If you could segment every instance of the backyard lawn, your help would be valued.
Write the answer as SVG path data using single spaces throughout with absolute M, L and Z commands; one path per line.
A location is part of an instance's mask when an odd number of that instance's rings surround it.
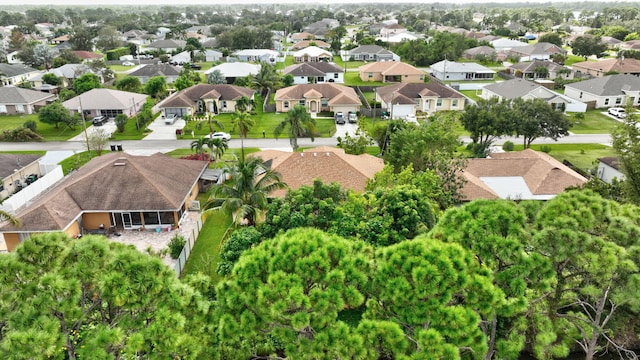
M 217 211 L 211 213 L 203 224 L 203 226 L 189 258 L 183 271 L 182 276 L 193 274 L 200 272 L 210 276 L 214 283 L 220 282 L 221 277 L 215 270 L 220 259 L 219 254 L 223 236 L 231 224 L 231 216 Z
M 364 81 L 359 77 L 359 73 L 355 71 L 349 71 L 345 73 L 344 77 L 345 81 L 345 85 L 362 86 L 380 86 L 389 85 L 389 84 L 381 82 L 368 81 Z
M 569 116 L 571 121 L 572 121 L 573 125 L 570 130 L 572 133 L 581 134 L 609 134 L 619 123 L 619 122 L 604 114 L 602 114 L 602 110 L 594 109 L 595 110 L 590 110 L 584 113 L 584 119 L 576 119 L 574 114 Z
M 547 153 L 559 161 L 567 160 L 581 170 L 587 171 L 597 166 L 597 159 L 603 157 L 615 156 L 614 150 L 608 146 L 600 144 L 556 144 L 540 145 L 536 144 L 531 146 L 531 149 L 540 151 L 542 149 L 552 149 Z M 515 145 L 514 150 L 521 150 L 523 149 L 522 145 Z
M 478 101 L 480 98 L 476 90 L 460 90 L 459 92 L 463 94 L 469 98 L 474 101 Z

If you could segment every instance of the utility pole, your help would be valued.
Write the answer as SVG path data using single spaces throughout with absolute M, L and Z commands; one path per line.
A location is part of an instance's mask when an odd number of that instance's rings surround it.
M 87 151 L 88 152 L 90 153 L 90 149 L 88 136 L 87 131 L 85 118 L 83 109 L 81 101 L 81 96 L 78 96 L 79 106 L 79 111 L 81 116 L 81 120 L 83 125 L 85 139 L 86 143 Z

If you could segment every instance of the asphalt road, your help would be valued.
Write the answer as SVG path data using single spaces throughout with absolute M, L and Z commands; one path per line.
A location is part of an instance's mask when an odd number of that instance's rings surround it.
M 86 150 L 86 143 L 83 141 L 68 141 L 64 142 L 39 142 L 17 143 L 4 142 L 0 143 L 0 151 L 23 151 L 42 150 L 47 151 L 64 150 L 81 151 Z M 144 151 L 149 152 L 155 150 L 162 152 L 170 151 L 174 149 L 183 148 L 190 148 L 191 139 L 185 140 L 146 140 L 132 140 L 112 142 L 110 144 L 120 144 L 125 151 Z M 609 134 L 574 134 L 567 137 L 561 138 L 556 141 L 546 138 L 537 139 L 532 143 L 537 144 L 570 143 L 598 143 L 607 145 L 611 145 L 611 138 Z M 291 150 L 289 140 L 287 137 L 278 139 L 246 139 L 243 146 L 265 149 L 276 149 Z M 335 138 L 316 138 L 313 142 L 308 138 L 303 138 L 298 140 L 299 147 L 322 146 L 334 146 L 338 143 Z M 522 138 L 506 137 L 496 141 L 494 145 L 500 145 L 508 140 L 518 144 L 522 143 Z M 229 143 L 230 148 L 241 148 L 240 139 L 232 139 Z M 466 143 L 470 142 L 469 137 L 462 137 L 461 140 Z

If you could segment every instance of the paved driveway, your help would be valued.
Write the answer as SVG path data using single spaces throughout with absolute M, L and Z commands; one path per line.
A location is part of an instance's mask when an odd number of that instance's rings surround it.
M 95 126 L 87 124 L 86 132 L 89 137 L 96 131 L 102 130 L 103 131 L 110 136 L 114 132 L 115 132 L 117 128 L 113 119 L 107 120 L 107 122 L 100 126 Z M 67 141 L 86 141 L 84 130 L 81 133 L 74 137 Z

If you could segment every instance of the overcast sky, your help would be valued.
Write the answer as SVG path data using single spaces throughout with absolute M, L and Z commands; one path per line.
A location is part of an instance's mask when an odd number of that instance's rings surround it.
M 231 1 L 225 0 L 186 0 L 182 1 L 170 0 L 138 0 L 134 1 L 128 0 L 0 0 L 1 5 L 84 5 L 88 6 L 93 5 L 178 5 L 182 6 L 190 4 L 207 4 L 211 5 L 218 4 L 226 4 L 279 3 L 301 3 L 300 0 L 235 0 Z M 446 0 L 442 1 L 408 0 L 349 0 L 345 1 L 337 0 L 325 0 L 321 4 L 332 3 L 383 3 L 387 2 L 400 3 L 432 3 L 436 2 L 447 3 L 464 4 L 494 2 L 495 3 L 517 3 L 520 1 L 512 0 Z M 542 2 L 553 3 L 577 1 L 580 0 L 555 0 L 551 1 L 547 0 L 529 0 L 521 2 L 523 6 L 528 2 L 534 2 L 538 3 Z M 626 2 L 626 0 L 621 1 Z

